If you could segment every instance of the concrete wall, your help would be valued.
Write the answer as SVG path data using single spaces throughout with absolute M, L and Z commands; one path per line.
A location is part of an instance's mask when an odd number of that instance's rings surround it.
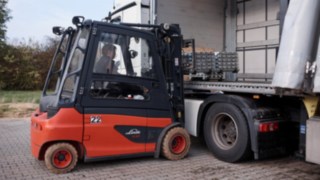
M 212 48 L 217 51 L 222 51 L 224 47 L 224 0 L 183 0 L 157 0 L 157 19 L 158 23 L 175 23 L 180 24 L 185 39 L 192 38 L 196 39 L 196 47 L 203 47 Z

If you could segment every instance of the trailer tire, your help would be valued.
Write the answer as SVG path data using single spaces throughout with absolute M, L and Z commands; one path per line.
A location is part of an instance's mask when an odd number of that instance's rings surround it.
M 204 138 L 207 145 L 209 149 L 213 154 L 216 157 L 221 160 L 228 162 L 236 162 L 247 159 L 251 155 L 250 145 L 250 141 L 248 127 L 246 119 L 241 110 L 234 105 L 226 103 L 217 103 L 210 107 L 206 115 L 203 128 L 204 132 Z
M 66 173 L 72 170 L 76 166 L 78 159 L 78 155 L 77 151 L 74 146 L 68 143 L 57 143 L 52 145 L 46 150 L 45 155 L 45 164 L 48 169 L 52 172 L 56 174 L 59 174 Z
M 170 129 L 165 136 L 162 142 L 162 155 L 166 158 L 170 160 L 178 160 L 182 159 L 188 154 L 190 147 L 191 143 L 189 134 L 188 133 L 184 128 L 180 127 L 175 127 L 171 129 Z

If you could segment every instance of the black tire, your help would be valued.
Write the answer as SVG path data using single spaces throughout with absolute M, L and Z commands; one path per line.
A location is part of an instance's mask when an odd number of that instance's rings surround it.
M 207 145 L 209 149 L 213 154 L 216 157 L 221 160 L 228 162 L 236 162 L 247 159 L 251 155 L 250 144 L 250 139 L 247 122 L 241 110 L 235 106 L 231 104 L 223 103 L 217 103 L 210 107 L 206 115 L 203 128 L 204 132 L 204 138 Z
M 72 170 L 76 166 L 78 159 L 78 154 L 76 149 L 71 144 L 67 143 L 57 143 L 52 145 L 46 150 L 45 155 L 45 164 L 50 171 L 56 174 L 59 174 L 66 173 Z
M 188 133 L 184 128 L 180 127 L 175 127 L 171 129 L 170 129 L 165 136 L 162 142 L 162 155 L 166 158 L 170 160 L 178 160 L 182 159 L 188 154 L 190 147 L 191 143 L 189 134 Z

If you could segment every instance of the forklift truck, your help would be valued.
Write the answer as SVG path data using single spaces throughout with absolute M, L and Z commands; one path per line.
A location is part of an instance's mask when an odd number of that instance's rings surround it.
M 114 24 L 107 22 L 86 20 L 79 15 L 71 19 L 76 28 L 70 27 L 66 29 L 54 26 L 53 31 L 56 35 L 60 35 L 61 39 L 51 64 L 40 101 L 40 106 L 31 116 L 31 147 L 33 156 L 40 160 L 44 160 L 47 167 L 52 173 L 65 173 L 71 171 L 76 165 L 79 159 L 87 162 L 120 158 L 140 157 L 152 155 L 157 158 L 161 155 L 170 160 L 178 160 L 184 158 L 188 153 L 190 146 L 190 136 L 184 128 L 184 109 L 183 78 L 181 60 L 181 52 L 182 36 L 178 25 L 168 25 Z M 103 47 L 108 45 L 114 47 L 113 67 L 117 69 L 113 73 L 94 70 L 103 54 Z

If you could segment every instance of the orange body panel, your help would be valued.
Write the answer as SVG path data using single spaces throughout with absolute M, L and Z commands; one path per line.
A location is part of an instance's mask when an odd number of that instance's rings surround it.
M 41 148 L 45 143 L 55 141 L 74 141 L 82 143 L 83 133 L 83 115 L 78 112 L 73 108 L 61 108 L 57 114 L 51 118 L 47 120 L 47 113 L 39 113 L 39 110 L 34 112 L 31 117 L 31 148 L 33 156 L 39 158 Z
M 154 152 L 156 147 L 156 142 L 148 143 L 140 143 L 132 142 L 114 128 L 117 126 L 150 127 L 164 128 L 172 123 L 172 118 L 152 118 L 133 116 L 105 114 L 88 114 L 84 115 L 78 112 L 73 108 L 61 108 L 55 116 L 47 120 L 47 113 L 39 113 L 38 110 L 32 114 L 31 121 L 31 148 L 33 156 L 39 159 L 40 151 L 44 144 L 55 141 L 75 141 L 80 143 L 84 146 L 86 157 L 91 158 L 109 156 L 126 155 L 149 152 L 147 153 Z M 102 119 L 100 123 L 91 123 L 89 119 L 93 116 L 98 116 Z
M 146 152 L 151 153 L 151 152 L 155 152 L 156 147 L 156 143 L 147 143 L 146 146 Z
M 84 145 L 86 149 L 86 156 L 90 158 L 97 157 L 109 156 L 124 155 L 141 153 L 148 152 L 154 152 L 156 147 L 156 143 L 137 143 L 133 142 L 128 139 L 122 134 L 118 132 L 115 128 L 117 126 L 130 126 L 151 127 L 155 127 L 164 128 L 169 125 L 170 125 L 172 121 L 171 118 L 150 118 L 134 116 L 119 115 L 97 114 L 86 114 L 85 116 Z M 89 118 L 93 116 L 99 116 L 101 119 L 101 123 L 91 124 Z
M 85 114 L 85 125 L 84 136 L 88 139 L 83 142 L 86 148 L 86 156 L 90 158 L 95 157 L 109 156 L 130 154 L 141 153 L 145 152 L 145 143 L 135 143 L 129 140 L 115 129 L 115 126 L 119 125 L 124 126 L 139 126 L 146 127 L 146 117 L 141 117 L 118 115 L 111 115 L 105 114 L 101 115 L 91 114 Z M 94 124 L 90 124 L 90 116 L 101 116 L 101 123 Z

